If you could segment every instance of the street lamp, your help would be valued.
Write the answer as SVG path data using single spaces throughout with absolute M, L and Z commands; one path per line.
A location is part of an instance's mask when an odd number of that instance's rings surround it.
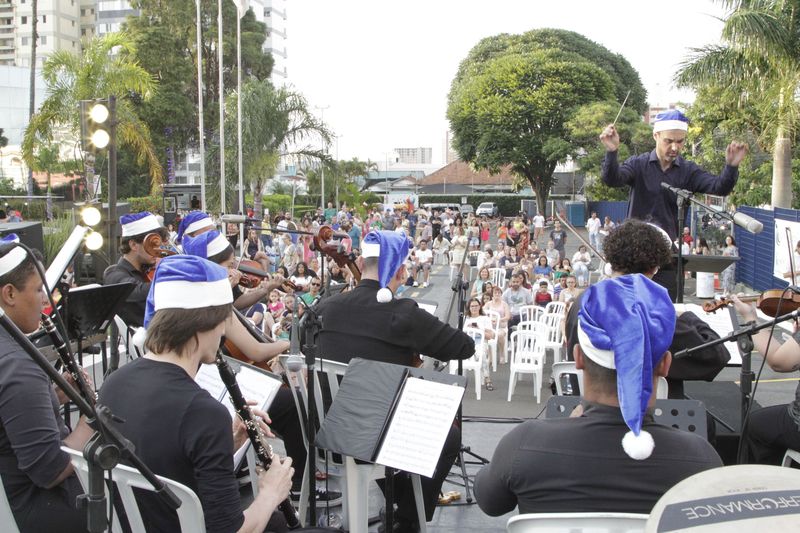
M 325 206 L 324 178 L 324 162 L 321 168 L 321 197 L 320 204 L 324 214 Z M 325 106 L 313 106 L 320 111 L 320 121 L 324 124 L 324 111 L 330 108 L 330 104 Z M 323 155 L 326 150 L 326 143 L 323 137 Z

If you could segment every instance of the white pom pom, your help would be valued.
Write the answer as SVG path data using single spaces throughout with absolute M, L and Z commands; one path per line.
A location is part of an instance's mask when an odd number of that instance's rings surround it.
M 132 338 L 133 345 L 139 349 L 140 353 L 144 354 L 144 346 L 147 332 L 145 328 L 141 327 L 142 328 L 137 328 L 135 333 Z
M 387 303 L 393 299 L 393 294 L 391 290 L 387 288 L 381 288 L 377 294 L 377 301 L 381 303 Z
M 613 274 L 613 269 L 610 263 L 605 263 L 604 269 L 604 273 L 606 277 L 611 277 Z
M 646 459 L 651 455 L 655 445 L 652 436 L 649 432 L 642 430 L 637 437 L 632 431 L 628 431 L 624 436 L 622 440 L 622 446 L 627 455 L 633 459 L 638 460 L 642 460 Z

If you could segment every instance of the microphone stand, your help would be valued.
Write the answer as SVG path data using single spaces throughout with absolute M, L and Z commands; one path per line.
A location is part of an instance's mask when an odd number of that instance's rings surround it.
M 171 509 L 177 509 L 182 505 L 177 496 L 135 455 L 133 445 L 112 425 L 111 421 L 122 422 L 110 410 L 107 406 L 97 404 L 93 407 L 83 398 L 49 362 L 7 316 L 4 310 L 0 307 L 0 325 L 67 396 L 78 408 L 81 414 L 86 417 L 89 426 L 96 431 L 84 447 L 83 454 L 88 464 L 89 476 L 87 493 L 79 497 L 80 504 L 85 507 L 87 514 L 87 529 L 93 533 L 99 533 L 107 530 L 106 512 L 107 508 L 104 477 L 106 472 L 111 472 L 118 463 L 121 456 L 125 456 L 155 489 L 155 491 Z
M 800 309 L 777 317 L 770 321 L 759 324 L 749 322 L 739 326 L 733 308 L 731 314 L 738 328 L 728 335 L 705 343 L 692 348 L 685 349 L 673 354 L 673 360 L 691 356 L 696 352 L 730 341 L 736 341 L 742 358 L 742 362 L 740 374 L 740 388 L 742 393 L 741 404 L 741 425 L 742 431 L 740 442 L 744 442 L 745 434 L 745 421 L 752 398 L 752 387 L 755 377 L 751 367 L 751 357 L 754 346 L 752 335 L 763 329 L 772 328 L 779 323 L 789 320 L 800 318 Z M 739 457 L 740 463 L 743 458 Z
M 680 190 L 675 193 L 677 197 L 678 213 L 677 226 L 678 244 L 676 276 L 676 290 L 675 303 L 684 303 L 685 269 L 683 255 L 682 226 L 685 222 L 688 210 L 688 206 L 692 198 L 692 193 L 685 190 Z

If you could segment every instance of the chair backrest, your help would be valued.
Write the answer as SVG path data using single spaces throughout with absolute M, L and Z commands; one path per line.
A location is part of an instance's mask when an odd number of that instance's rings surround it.
M 475 351 L 471 359 L 476 362 L 482 362 L 485 350 L 485 334 L 483 330 L 472 327 L 464 327 L 463 331 L 472 338 L 475 344 Z
M 499 332 L 500 328 L 501 317 L 499 312 L 492 310 L 484 308 L 483 312 L 489 318 L 492 328 L 495 333 L 495 340 Z
M 545 353 L 545 344 L 543 341 L 546 335 L 545 327 L 538 323 L 530 323 L 531 329 L 518 330 L 512 333 L 510 341 L 512 352 L 512 361 L 515 366 L 522 365 L 534 365 L 538 366 L 542 364 Z
M 539 322 L 546 325 L 548 334 L 548 342 L 562 343 L 563 338 L 563 333 L 562 322 L 564 319 L 564 313 L 554 313 L 548 312 L 545 308 L 545 312 L 539 317 Z
M 117 491 L 122 502 L 132 531 L 145 531 L 138 504 L 133 493 L 134 488 L 151 491 L 155 491 L 154 487 L 134 468 L 123 465 L 117 465 L 112 472 Z M 172 480 L 158 476 L 177 497 L 181 502 L 181 506 L 176 510 L 182 531 L 204 531 L 205 527 L 203 511 L 199 498 L 192 490 L 184 485 Z M 88 483 L 88 463 L 81 452 L 62 446 L 62 450 L 68 453 L 83 488 L 87 491 Z M 115 533 L 123 531 L 115 514 L 112 529 Z M 106 494 L 108 498 L 108 487 L 105 485 Z
M 565 314 L 566 306 L 566 302 L 561 302 L 555 301 L 547 304 L 545 308 L 545 313 L 556 313 Z
M 1 478 L 0 479 L 0 530 L 9 533 L 20 533 L 12 512 Z
M 490 280 L 494 286 L 498 286 L 502 288 L 506 288 L 506 270 L 503 268 L 499 268 L 495 267 L 489 269 L 490 276 Z
M 524 514 L 511 517 L 507 522 L 507 533 L 636 533 L 643 532 L 648 518 L 647 514 L 619 513 L 597 513 L 556 513 Z
M 520 321 L 534 321 L 538 320 L 540 316 L 544 313 L 544 309 L 539 306 L 535 305 L 525 305 L 520 307 Z
M 573 374 L 577 376 L 579 389 L 583 391 L 583 371 L 576 368 L 574 361 L 563 361 L 559 362 L 553 363 L 552 368 L 552 376 L 555 382 L 557 394 L 560 396 L 564 394 L 562 387 L 562 376 Z

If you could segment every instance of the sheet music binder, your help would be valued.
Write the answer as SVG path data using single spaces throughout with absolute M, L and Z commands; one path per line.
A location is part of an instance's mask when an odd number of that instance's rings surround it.
M 68 320 L 67 327 L 69 331 L 70 338 L 82 338 L 105 331 L 116 313 L 136 286 L 132 283 L 120 283 L 118 284 L 86 286 L 74 288 L 68 291 L 64 300 L 64 306 Z
M 372 361 L 357 358 L 351 360 L 338 392 L 317 436 L 316 446 L 367 462 L 376 462 L 394 421 L 398 406 L 403 398 L 409 379 L 416 378 L 429 382 L 459 387 L 459 402 L 467 382 L 465 377 L 428 370 Z M 427 449 L 426 455 L 436 458 L 441 453 L 441 449 Z M 455 413 L 446 423 L 448 431 Z M 407 470 L 411 472 L 431 476 L 424 472 Z

